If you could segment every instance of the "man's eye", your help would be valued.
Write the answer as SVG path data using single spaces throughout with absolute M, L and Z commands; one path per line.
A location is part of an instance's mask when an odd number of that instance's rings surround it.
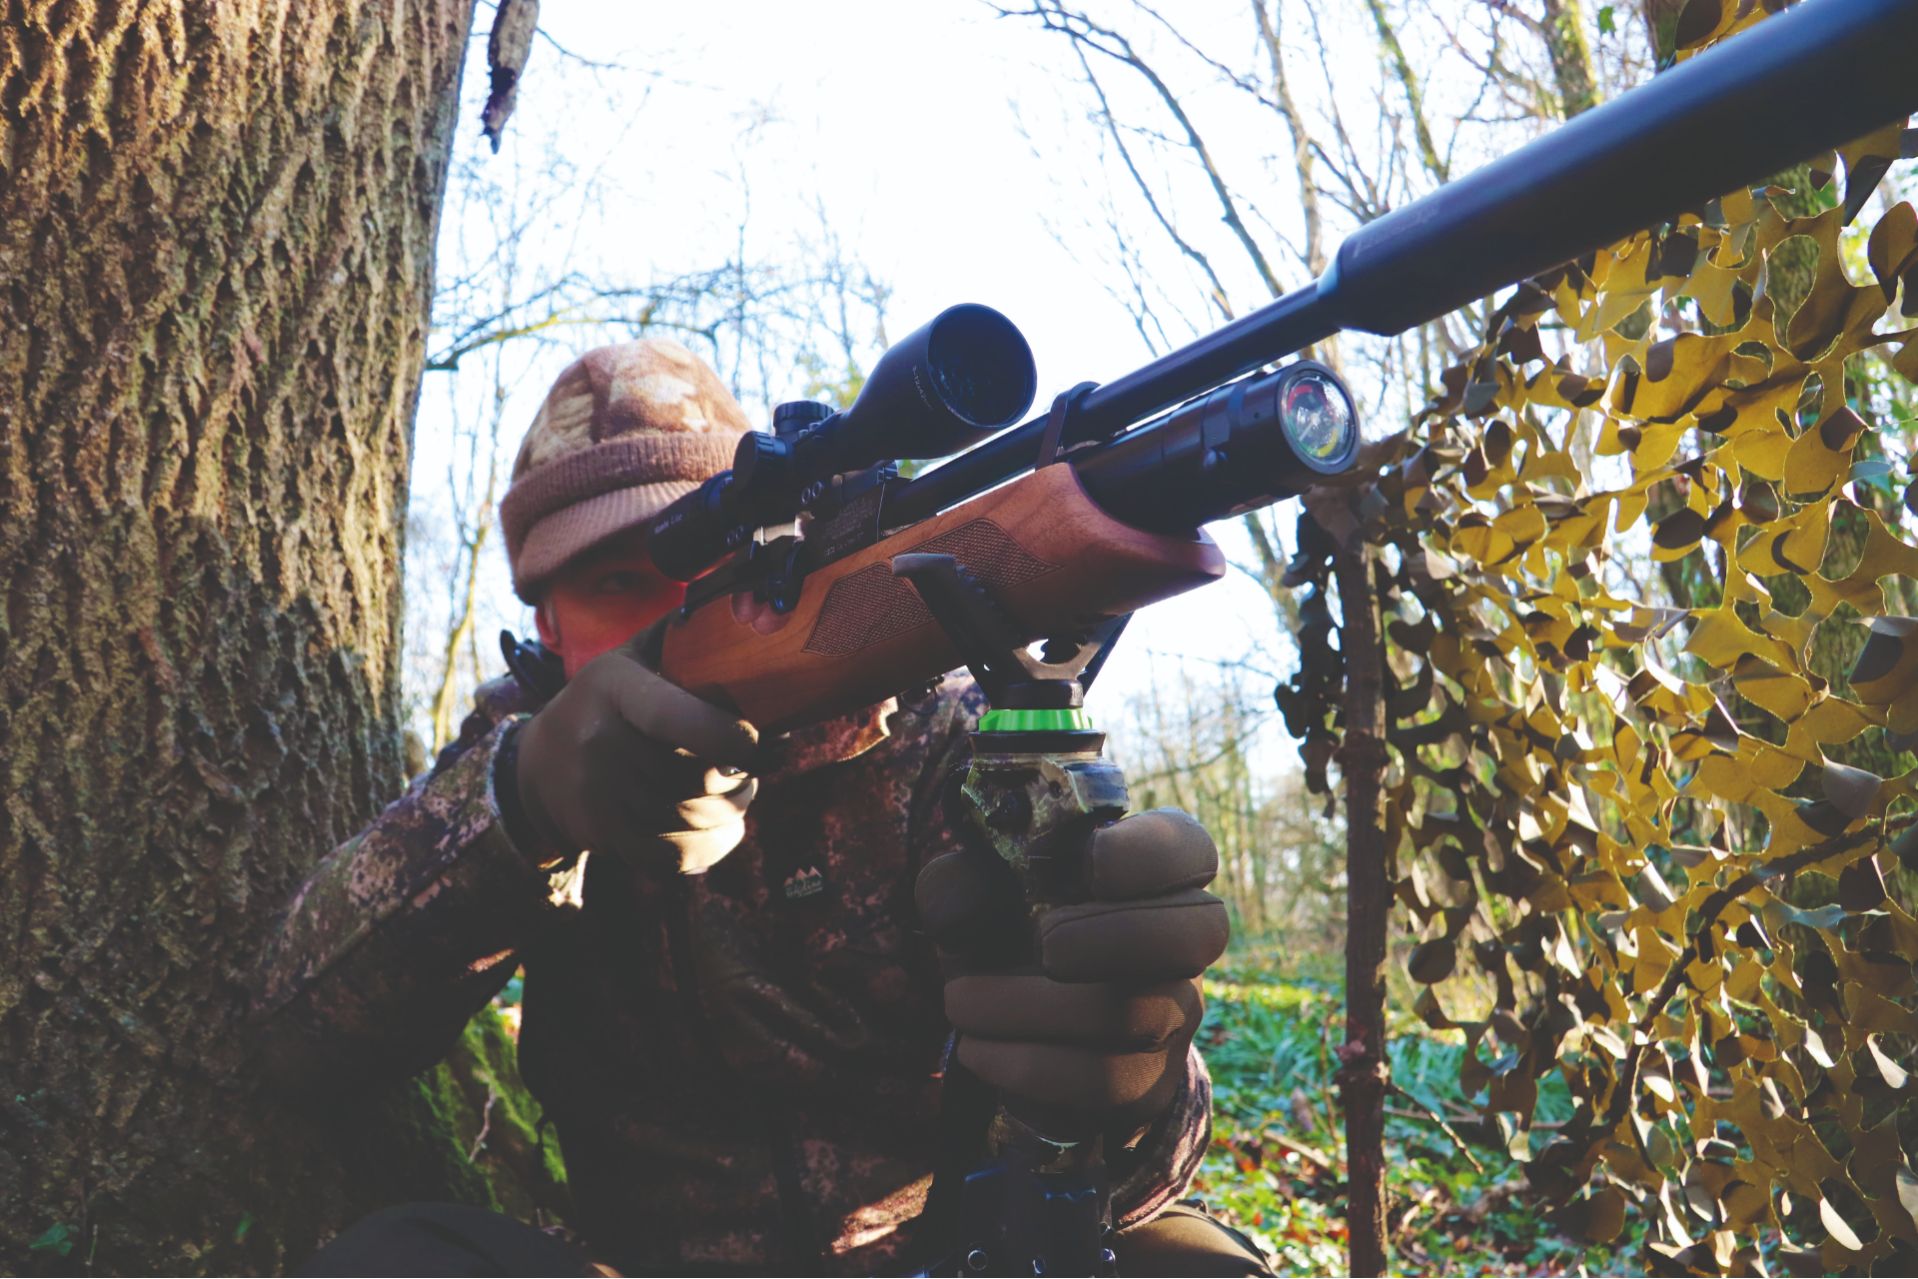
M 643 575 L 634 571 L 612 571 L 597 577 L 595 584 L 595 592 L 599 594 L 632 594 L 642 590 L 645 584 Z

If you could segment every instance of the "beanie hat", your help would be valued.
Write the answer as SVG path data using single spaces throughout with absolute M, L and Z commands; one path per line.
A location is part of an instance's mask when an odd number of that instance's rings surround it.
M 589 350 L 558 377 L 526 433 L 499 511 L 516 593 L 531 602 L 547 578 L 581 552 L 641 524 L 730 464 L 738 435 L 751 428 L 739 404 L 707 365 L 675 341 L 653 338 Z

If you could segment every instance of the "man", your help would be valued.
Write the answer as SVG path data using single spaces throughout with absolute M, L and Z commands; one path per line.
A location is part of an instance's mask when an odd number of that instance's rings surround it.
M 267 957 L 260 996 L 269 1067 L 285 1080 L 329 1083 L 425 1068 L 523 962 L 522 1074 L 559 1133 L 578 1210 L 575 1224 L 594 1260 L 628 1273 L 706 1269 L 883 1274 L 907 1266 L 940 1141 L 938 1106 L 952 1031 L 960 1064 L 1007 1095 L 1093 1115 L 1106 1131 L 1121 1259 L 1150 1272 L 1260 1273 L 1255 1252 L 1194 1208 L 1174 1207 L 1208 1140 L 1209 1079 L 1190 1044 L 1201 1014 L 1197 978 L 1226 945 L 1224 907 L 1207 892 L 1217 853 L 1192 819 L 1169 811 L 1131 817 L 1099 833 L 1092 852 L 1104 898 L 1047 919 L 1047 975 L 999 973 L 979 941 L 986 893 L 948 825 L 940 800 L 982 703 L 965 680 L 773 739 L 650 672 L 629 641 L 681 602 L 682 588 L 655 573 L 645 555 L 643 521 L 727 463 L 746 417 L 712 372 L 677 344 L 653 339 L 591 351 L 559 377 L 525 437 L 500 514 L 516 585 L 568 679 L 548 702 L 510 676 L 484 686 L 456 742 L 370 827 L 327 857 L 295 896 Z M 465 1209 L 405 1209 L 356 1226 L 316 1259 L 314 1273 L 446 1273 L 585 1265 L 529 1228 Z

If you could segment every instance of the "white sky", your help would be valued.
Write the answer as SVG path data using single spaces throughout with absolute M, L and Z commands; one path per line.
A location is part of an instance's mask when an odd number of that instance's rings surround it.
M 1040 401 L 1084 378 L 1107 380 L 1151 358 L 1144 342 L 1091 267 L 1073 260 L 1048 231 L 1047 214 L 1084 175 L 1056 172 L 1034 155 L 1034 145 L 1064 151 L 1085 121 L 1065 119 L 1039 59 L 1064 54 L 1064 42 L 970 4 L 754 4 L 663 6 L 572 2 L 545 4 L 541 19 L 557 44 L 582 57 L 625 64 L 631 71 L 591 71 L 536 43 L 501 163 L 519 138 L 567 121 L 567 150 L 586 159 L 604 155 L 625 202 L 630 236 L 565 228 L 568 210 L 555 210 L 552 233 L 572 239 L 574 253 L 620 255 L 638 280 L 709 265 L 734 246 L 742 166 L 750 179 L 751 233 L 778 240 L 784 223 L 809 228 L 813 193 L 820 195 L 842 242 L 894 290 L 888 320 L 895 339 L 953 302 L 984 301 L 1011 316 L 1030 340 L 1039 368 Z M 1107 721 L 1151 674 L 1150 651 L 1227 662 L 1282 642 L 1261 588 L 1237 577 L 1140 615 L 1091 702 Z M 430 374 L 417 434 L 416 487 L 442 482 L 445 399 Z M 543 353 L 507 408 L 509 449 L 568 352 L 558 347 Z M 491 566 L 485 590 L 505 617 L 518 616 L 501 561 Z M 639 98 L 644 102 L 628 120 L 609 109 L 608 96 Z M 741 143 L 741 132 L 756 116 L 768 119 L 752 142 Z M 482 63 L 469 67 L 468 99 L 483 75 Z M 1020 95 L 1029 142 L 1010 101 Z M 469 111 L 460 147 L 474 146 Z
M 1080 379 L 1110 380 L 1152 354 L 1108 288 L 1118 283 L 1105 240 L 1081 235 L 1069 253 L 1053 235 L 1099 219 L 1097 142 L 1066 42 L 973 2 L 667 5 L 548 0 L 541 21 L 554 42 L 576 55 L 625 67 L 595 71 L 536 42 L 499 165 L 557 132 L 568 158 L 599 171 L 605 190 L 590 208 L 560 202 L 541 225 L 536 253 L 628 273 L 637 282 L 710 266 L 735 250 L 741 208 L 750 207 L 748 257 L 816 229 L 816 195 L 843 245 L 893 289 L 887 321 L 895 339 L 954 302 L 981 301 L 1006 312 L 1027 334 L 1039 365 L 1039 406 Z M 1294 665 L 1261 588 L 1235 573 L 1224 582 L 1142 613 L 1103 676 L 1091 708 L 1106 723 L 1178 654 L 1198 663 L 1229 663 L 1260 652 L 1265 670 Z M 1241 65 L 1257 67 L 1246 10 L 1239 0 L 1210 0 L 1173 7 L 1183 34 Z M 415 505 L 427 511 L 444 481 L 449 375 L 429 374 L 416 438 Z M 1357 63 L 1294 70 L 1341 94 L 1374 95 L 1379 68 L 1370 40 L 1350 28 L 1363 14 L 1321 5 L 1333 48 L 1354 48 Z M 1210 138 L 1235 175 L 1287 169 L 1290 145 L 1272 115 L 1259 113 Z M 607 339 L 584 331 L 540 351 L 506 405 L 507 458 L 549 381 L 578 349 Z M 1277 183 L 1246 192 L 1264 222 L 1285 232 L 1295 225 L 1294 198 Z M 511 596 L 502 557 L 494 557 L 484 591 L 501 620 L 531 626 Z M 460 152 L 479 154 L 473 121 L 484 82 L 483 55 L 469 64 Z M 1149 227 L 1135 233 L 1174 288 L 1188 269 Z M 441 595 L 428 555 L 415 553 L 409 594 Z M 1193 106 L 1216 108 L 1232 89 L 1192 87 Z M 440 643 L 433 626 L 414 618 L 408 647 Z M 1240 531 L 1219 533 L 1233 558 L 1250 559 Z M 492 629 L 482 622 L 479 651 L 491 671 Z M 1294 287 L 1306 278 L 1296 261 L 1279 265 Z M 1150 23 L 1116 9 L 1134 37 Z M 1290 751 L 1289 740 L 1276 730 L 1261 745 Z M 1238 300 L 1247 309 L 1259 299 L 1247 288 Z M 449 202 L 449 230 L 464 215 Z

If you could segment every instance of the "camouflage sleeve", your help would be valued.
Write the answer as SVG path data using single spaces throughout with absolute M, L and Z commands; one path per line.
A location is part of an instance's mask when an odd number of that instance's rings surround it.
M 501 988 L 516 968 L 522 948 L 565 909 L 577 904 L 577 877 L 569 865 L 545 869 L 508 835 L 492 781 L 522 719 L 488 705 L 490 686 L 456 742 L 368 827 L 328 855 L 295 894 L 268 945 L 254 1000 L 266 1074 L 277 1083 L 296 1088 L 399 1076 L 424 1068 L 442 1055 L 468 1018 Z
M 1184 1194 L 1209 1145 L 1211 1133 L 1211 1083 L 1197 1046 L 1188 1049 L 1186 1078 L 1170 1106 L 1131 1148 L 1114 1153 L 1108 1161 L 1116 1180 L 1112 1194 L 1114 1219 L 1121 1228 L 1148 1220 Z

